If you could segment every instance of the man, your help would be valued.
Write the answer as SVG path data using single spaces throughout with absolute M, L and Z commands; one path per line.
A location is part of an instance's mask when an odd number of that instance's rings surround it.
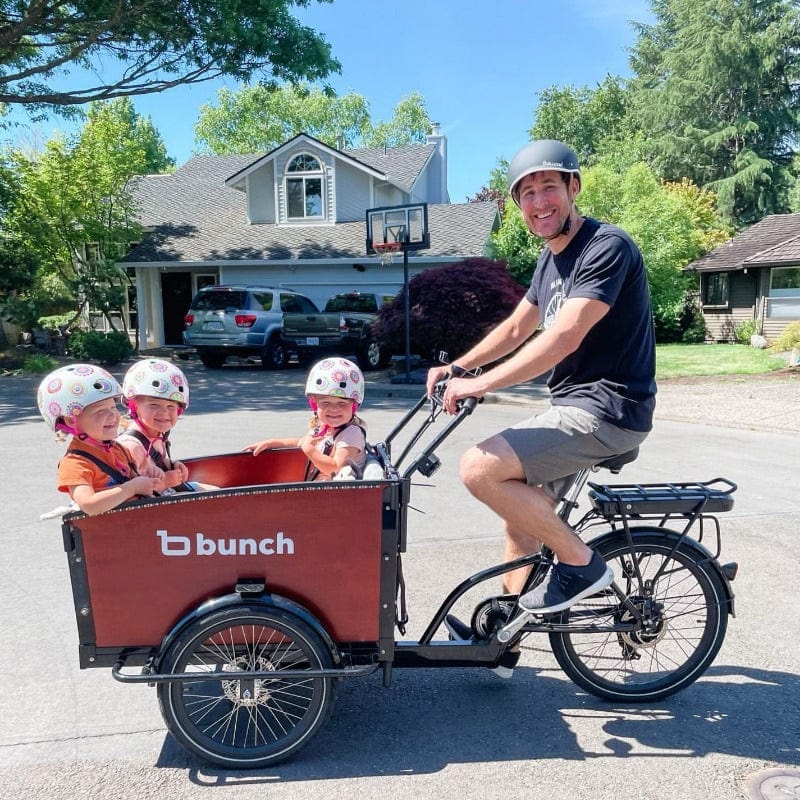
M 553 140 L 537 140 L 523 147 L 509 163 L 509 190 L 531 233 L 546 240 L 528 291 L 515 310 L 450 367 L 434 367 L 428 373 L 427 390 L 459 368 L 469 370 L 489 364 L 513 352 L 511 357 L 474 378 L 450 377 L 443 396 L 444 410 L 453 414 L 457 400 L 527 381 L 553 370 L 548 382 L 552 404 L 546 412 L 501 432 L 464 453 L 459 473 L 469 491 L 503 518 L 506 535 L 505 557 L 507 561 L 538 550 L 542 541 L 553 550 L 559 560 L 542 584 L 519 598 L 520 607 L 533 614 L 555 613 L 611 584 L 612 570 L 555 515 L 554 508 L 578 470 L 638 447 L 651 428 L 655 397 L 655 355 L 652 316 L 646 274 L 640 250 L 620 228 L 581 216 L 574 203 L 582 186 L 577 156 L 567 145 Z M 527 570 L 506 574 L 504 590 L 515 595 L 522 590 Z M 543 332 L 531 338 L 541 323 Z

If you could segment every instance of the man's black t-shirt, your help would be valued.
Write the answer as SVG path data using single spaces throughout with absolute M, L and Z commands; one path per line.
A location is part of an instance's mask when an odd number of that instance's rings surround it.
M 589 332 L 577 350 L 564 359 L 555 367 L 548 383 L 554 405 L 570 405 L 580 407 L 617 426 L 636 431 L 650 431 L 655 401 L 655 347 L 652 315 L 645 269 L 639 249 L 624 231 L 611 225 L 587 217 L 567 248 L 556 256 L 547 247 L 540 256 L 526 299 L 540 308 L 543 326 L 547 328 L 553 323 L 562 304 L 569 298 L 589 298 L 599 300 L 610 306 L 610 310 Z

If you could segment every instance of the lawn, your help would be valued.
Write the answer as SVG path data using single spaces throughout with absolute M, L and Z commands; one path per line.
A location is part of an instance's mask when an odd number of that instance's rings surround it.
M 656 346 L 656 379 L 676 377 L 737 374 L 751 374 L 768 372 L 787 367 L 786 360 L 767 351 L 754 348 L 748 345 L 728 344 L 700 344 L 694 345 L 671 344 Z

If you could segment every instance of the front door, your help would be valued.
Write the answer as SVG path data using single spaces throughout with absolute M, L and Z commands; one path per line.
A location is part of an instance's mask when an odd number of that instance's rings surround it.
M 192 293 L 191 272 L 163 272 L 161 276 L 161 285 L 162 307 L 164 330 L 164 345 L 179 345 L 183 344 L 182 334 L 184 327 L 183 319 L 191 303 Z

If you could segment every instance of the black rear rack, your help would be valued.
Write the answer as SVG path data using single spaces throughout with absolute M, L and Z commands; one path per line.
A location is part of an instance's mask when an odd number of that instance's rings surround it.
M 736 484 L 724 478 L 715 478 L 706 482 L 647 484 L 626 484 L 600 485 L 590 482 L 588 495 L 594 509 L 605 517 L 657 514 L 680 514 L 717 513 L 731 510 L 733 506 L 732 494 L 738 488 Z

